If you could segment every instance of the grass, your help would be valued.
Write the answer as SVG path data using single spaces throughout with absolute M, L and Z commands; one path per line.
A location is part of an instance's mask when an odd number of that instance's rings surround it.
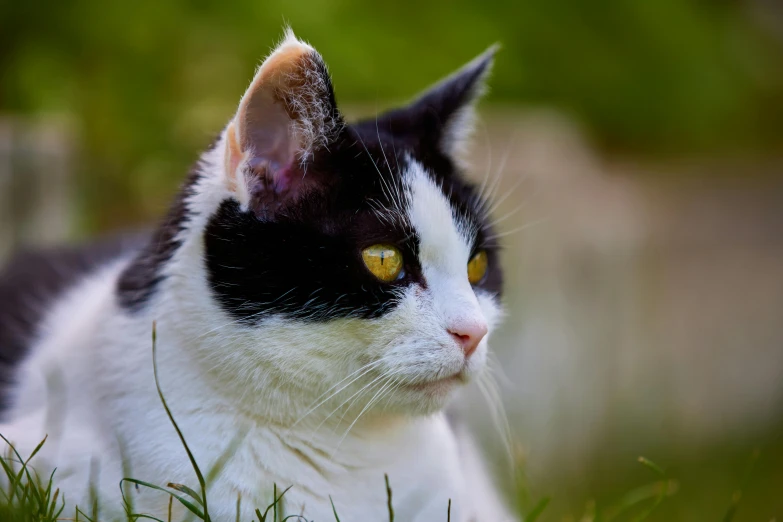
M 100 522 L 97 506 L 94 502 L 88 514 L 80 506 L 68 507 L 74 511 L 67 517 L 65 500 L 55 486 L 55 472 L 43 480 L 29 464 L 45 443 L 45 438 L 27 458 L 23 459 L 10 442 L 3 437 L 9 451 L 1 460 L 8 485 L 7 489 L 0 491 L 0 519 L 4 522 L 53 522 L 67 520 L 90 522 Z M 580 520 L 594 522 L 612 522 L 623 520 L 644 521 L 669 496 L 677 492 L 677 482 L 668 478 L 662 469 L 647 459 L 640 458 L 640 462 L 659 475 L 659 480 L 630 491 L 616 504 L 596 513 L 587 513 Z M 159 522 L 172 522 L 172 502 L 177 501 L 187 509 L 191 517 L 205 522 L 213 520 L 210 515 L 206 495 L 207 481 L 194 458 L 190 459 L 201 486 L 198 491 L 183 484 L 169 483 L 164 487 L 131 478 L 124 478 L 121 483 L 130 483 L 164 492 L 170 496 L 168 516 L 165 520 L 143 513 L 134 512 L 128 500 L 124 498 L 125 522 L 134 522 L 138 520 L 151 520 Z M 283 522 L 287 520 L 302 522 L 313 522 L 300 515 L 290 515 L 283 517 L 282 503 L 285 494 L 290 490 L 291 486 L 279 492 L 274 484 L 274 501 L 263 510 L 256 509 L 252 522 Z M 521 517 L 523 522 L 535 522 L 541 517 L 551 500 L 546 498 L 536 503 L 534 507 Z M 393 492 L 389 479 L 385 474 L 388 521 L 394 522 Z M 730 522 L 736 512 L 741 494 L 736 494 L 723 522 Z M 451 522 L 451 499 L 444 510 L 444 521 Z M 335 522 L 342 522 L 333 502 L 332 506 Z M 634 513 L 633 519 L 626 516 L 640 506 L 644 507 L 643 511 Z M 240 521 L 239 512 L 241 501 L 238 497 L 236 521 Z M 183 446 L 187 449 L 185 438 L 181 436 Z M 170 420 L 176 426 L 174 419 L 170 416 Z
M 7 486 L 0 490 L 0 522 L 54 522 L 59 521 L 110 522 L 100 518 L 98 499 L 94 497 L 87 511 L 80 506 L 68 506 L 56 485 L 56 470 L 46 477 L 41 477 L 29 463 L 47 442 L 45 437 L 25 459 L 21 456 L 10 441 L 0 434 L 7 447 L 6 451 L 0 462 Z M 203 474 L 169 408 L 159 384 L 156 360 L 156 330 L 153 324 L 152 341 L 154 378 L 161 402 L 185 449 L 198 480 L 198 489 L 183 484 L 168 482 L 162 486 L 128 477 L 122 479 L 119 484 L 123 494 L 124 520 L 111 522 L 134 522 L 140 520 L 151 520 L 159 522 L 172 522 L 172 506 L 175 501 L 185 507 L 191 519 L 212 522 L 206 493 L 208 484 L 222 472 L 219 466 Z M 614 501 L 600 507 L 593 502 L 588 504 L 581 516 L 567 519 L 583 522 L 642 522 L 648 520 L 667 499 L 678 493 L 681 484 L 666 469 L 646 458 L 640 456 L 638 462 L 653 475 L 655 480 L 629 490 Z M 131 502 L 125 497 L 123 487 L 125 483 L 161 491 L 169 495 L 168 517 L 164 520 L 148 514 L 135 512 Z M 519 516 L 522 522 L 536 522 L 546 515 L 552 499 L 547 497 L 532 502 L 530 493 L 524 486 L 524 476 L 519 469 L 517 480 L 521 487 L 518 492 L 519 504 Z M 283 500 L 291 485 L 278 493 L 278 486 L 273 484 L 273 501 L 262 511 L 258 507 L 251 522 L 313 522 L 300 515 L 284 516 Z M 759 458 L 759 451 L 754 451 L 721 521 L 734 522 L 744 491 L 748 488 L 754 468 Z M 388 475 L 385 475 L 388 521 L 395 522 L 392 488 Z M 222 462 L 226 462 L 244 438 L 243 433 L 231 443 Z M 451 498 L 444 508 L 444 521 L 451 522 Z M 342 522 L 330 496 L 334 522 Z M 241 498 L 238 496 L 236 522 L 240 521 Z

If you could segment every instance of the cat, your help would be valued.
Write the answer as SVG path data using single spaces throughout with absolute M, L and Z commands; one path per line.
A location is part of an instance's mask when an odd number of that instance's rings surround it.
M 69 505 L 88 505 L 93 485 L 106 517 L 121 503 L 120 479 L 125 475 L 156 484 L 198 484 L 187 454 L 163 408 L 154 380 L 151 335 L 155 323 L 156 364 L 161 390 L 197 462 L 206 471 L 221 461 L 222 471 L 208 485 L 209 510 L 214 521 L 250 519 L 271 502 L 273 487 L 288 488 L 282 509 L 310 520 L 334 520 L 332 503 L 343 522 L 387 520 L 385 473 L 390 481 L 398 521 L 445 521 L 450 500 L 452 521 L 512 521 L 469 435 L 443 412 L 451 396 L 485 367 L 488 337 L 501 319 L 502 276 L 496 239 L 480 191 L 462 176 L 475 105 L 483 90 L 495 54 L 492 48 L 405 106 L 366 120 L 348 124 L 337 107 L 331 79 L 321 55 L 289 31 L 258 69 L 235 114 L 191 172 L 161 225 L 148 237 L 28 255 L 10 264 L 0 282 L 0 312 L 4 416 L 0 431 L 25 455 L 48 434 L 47 442 L 31 463 L 42 474 L 57 468 L 55 478 Z M 169 497 L 146 487 L 124 488 L 136 511 L 165 518 Z

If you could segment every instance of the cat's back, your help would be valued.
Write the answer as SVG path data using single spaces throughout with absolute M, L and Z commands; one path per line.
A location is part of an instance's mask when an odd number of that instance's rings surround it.
M 42 334 L 40 330 L 42 322 L 68 291 L 77 287 L 81 281 L 116 260 L 131 255 L 142 247 L 147 236 L 140 234 L 111 237 L 85 244 L 23 251 L 11 258 L 0 270 L 0 413 L 8 409 L 8 391 L 15 381 L 16 369 Z

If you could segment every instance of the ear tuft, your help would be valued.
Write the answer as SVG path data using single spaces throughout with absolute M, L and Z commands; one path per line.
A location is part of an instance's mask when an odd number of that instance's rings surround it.
M 282 40 L 275 49 L 259 68 L 253 83 L 267 83 L 266 88 L 276 89 L 276 97 L 284 106 L 288 115 L 294 123 L 297 136 L 300 140 L 299 147 L 300 160 L 304 161 L 316 150 L 327 145 L 341 125 L 342 121 L 337 110 L 332 86 L 327 67 L 320 54 L 307 43 L 297 38 L 291 28 L 287 26 Z M 254 93 L 252 83 L 242 102 Z
M 297 193 L 302 181 L 298 178 L 314 154 L 327 146 L 336 137 L 344 123 L 337 108 L 330 78 L 325 63 L 315 49 L 297 38 L 288 27 L 282 40 L 257 70 L 253 81 L 241 99 L 237 113 L 226 131 L 226 164 L 229 188 L 234 182 L 240 197 L 245 187 L 249 193 L 272 192 L 276 201 Z M 245 176 L 244 187 L 237 180 Z

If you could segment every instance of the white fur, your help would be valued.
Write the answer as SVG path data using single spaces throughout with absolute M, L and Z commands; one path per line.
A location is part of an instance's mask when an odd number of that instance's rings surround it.
M 475 290 L 468 284 L 466 269 L 473 236 L 421 165 L 409 160 L 403 204 L 421 240 L 421 262 L 428 286 L 409 285 L 395 310 L 376 320 L 342 319 L 319 323 L 270 318 L 257 327 L 238 325 L 213 300 L 207 282 L 202 234 L 207 221 L 225 198 L 238 198 L 226 182 L 224 141 L 202 159 L 203 176 L 187 203 L 192 217 L 179 237 L 183 243 L 165 267 L 165 278 L 150 302 L 134 316 L 119 309 L 113 291 L 127 258 L 96 272 L 61 299 L 48 314 L 45 330 L 23 368 L 18 405 L 0 431 L 14 441 L 23 454 L 32 450 L 46 433 L 51 438 L 32 462 L 43 475 L 57 465 L 56 479 L 68 502 L 86 504 L 90 478 L 96 482 L 106 510 L 120 505 L 119 479 L 125 475 L 157 484 L 180 482 L 197 489 L 197 482 L 185 452 L 162 408 L 153 380 L 151 342 L 152 321 L 157 321 L 157 364 L 163 392 L 203 471 L 215 466 L 235 438 L 241 436 L 221 475 L 209 486 L 209 506 L 214 521 L 234 520 L 238 494 L 242 500 L 242 520 L 249 520 L 255 507 L 263 509 L 271 502 L 273 483 L 282 488 L 294 486 L 285 496 L 286 514 L 302 513 L 309 519 L 332 520 L 331 496 L 343 522 L 386 519 L 384 473 L 390 476 L 397 520 L 428 522 L 445 519 L 448 500 L 452 499 L 452 520 L 511 520 L 496 498 L 472 444 L 456 437 L 441 411 L 457 384 L 453 381 L 430 384 L 460 372 L 465 378 L 475 375 L 485 365 L 487 338 L 467 361 L 448 329 L 454 325 L 478 320 L 493 328 L 501 313 L 493 297 Z M 151 489 L 127 489 L 137 511 L 164 517 L 168 497 Z

